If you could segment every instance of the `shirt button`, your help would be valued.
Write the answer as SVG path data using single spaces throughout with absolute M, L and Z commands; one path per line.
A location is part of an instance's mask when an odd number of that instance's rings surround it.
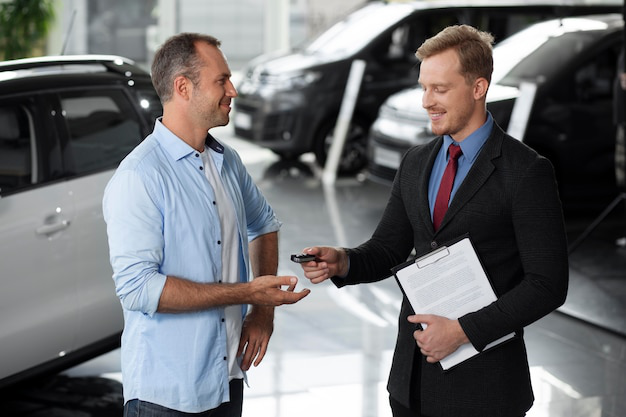
M 215 205 L 216 205 L 216 201 L 213 201 L 212 204 Z
M 430 245 L 432 249 L 436 249 L 438 246 L 438 245 L 436 241 L 432 241 Z
M 222 317 L 221 322 L 225 322 L 225 319 L 223 318 Z
M 221 240 L 218 240 L 217 243 L 219 246 L 221 244 Z
M 202 172 L 203 168 L 201 165 L 199 168 Z
M 197 153 L 194 155 L 197 157 L 199 157 L 199 154 Z
M 226 355 L 224 358 L 223 356 L 223 360 L 226 361 L 227 359 Z

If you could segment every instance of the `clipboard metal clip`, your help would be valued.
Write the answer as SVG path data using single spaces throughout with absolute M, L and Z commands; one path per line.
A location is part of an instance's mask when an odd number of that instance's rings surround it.
M 441 259 L 446 257 L 450 254 L 449 250 L 447 246 L 443 246 L 438 249 L 423 256 L 415 260 L 415 263 L 418 268 L 421 269 L 435 263 Z

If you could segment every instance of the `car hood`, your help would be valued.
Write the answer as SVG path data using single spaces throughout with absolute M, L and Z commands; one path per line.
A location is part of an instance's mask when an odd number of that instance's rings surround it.
M 291 73 L 305 70 L 309 70 L 314 67 L 336 61 L 343 58 L 337 55 L 307 54 L 300 52 L 290 52 L 292 53 L 272 54 L 264 54 L 250 61 L 248 67 L 250 72 L 257 74 L 266 74 L 271 75 L 285 73 Z

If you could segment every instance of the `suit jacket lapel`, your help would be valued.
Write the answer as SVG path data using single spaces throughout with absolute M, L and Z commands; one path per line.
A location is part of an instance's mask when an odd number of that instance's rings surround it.
M 421 164 L 417 174 L 419 179 L 419 187 L 422 192 L 418 193 L 419 202 L 418 206 L 420 211 L 419 216 L 420 218 L 424 219 L 425 227 L 429 228 L 433 230 L 432 218 L 430 208 L 428 192 L 429 188 L 429 182 L 433 166 L 438 153 L 442 145 L 443 141 L 443 137 L 439 137 L 433 141 L 433 145 L 430 150 L 425 164 Z

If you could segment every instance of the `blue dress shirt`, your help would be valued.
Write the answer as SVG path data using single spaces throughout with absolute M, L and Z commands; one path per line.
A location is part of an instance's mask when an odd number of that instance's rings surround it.
M 199 153 L 176 136 L 157 119 L 153 132 L 124 159 L 106 188 L 103 201 L 103 210 L 109 239 L 110 259 L 117 294 L 121 301 L 125 322 L 121 348 L 124 400 L 139 399 L 181 411 L 194 413 L 212 409 L 229 400 L 226 332 L 223 308 L 179 314 L 157 313 L 157 306 L 168 274 L 198 282 L 215 283 L 222 281 L 221 249 L 223 245 L 217 208 L 219 204 L 205 174 L 202 159 Z M 212 157 L 236 212 L 240 251 L 240 281 L 245 282 L 250 275 L 249 266 L 248 242 L 261 235 L 279 230 L 280 225 L 272 209 L 254 183 L 236 152 L 228 146 L 223 146 L 208 134 L 207 139 Z M 242 316 L 247 309 L 242 305 Z
M 449 202 L 450 205 L 456 192 L 466 176 L 477 157 L 482 147 L 491 133 L 494 123 L 492 115 L 488 111 L 486 122 L 479 128 L 458 144 L 461 147 L 462 153 L 458 160 L 457 170 Z M 440 183 L 448 161 L 448 151 L 449 145 L 456 142 L 448 135 L 443 135 L 443 143 L 434 163 L 429 181 L 429 202 L 431 214 L 431 219 Z

